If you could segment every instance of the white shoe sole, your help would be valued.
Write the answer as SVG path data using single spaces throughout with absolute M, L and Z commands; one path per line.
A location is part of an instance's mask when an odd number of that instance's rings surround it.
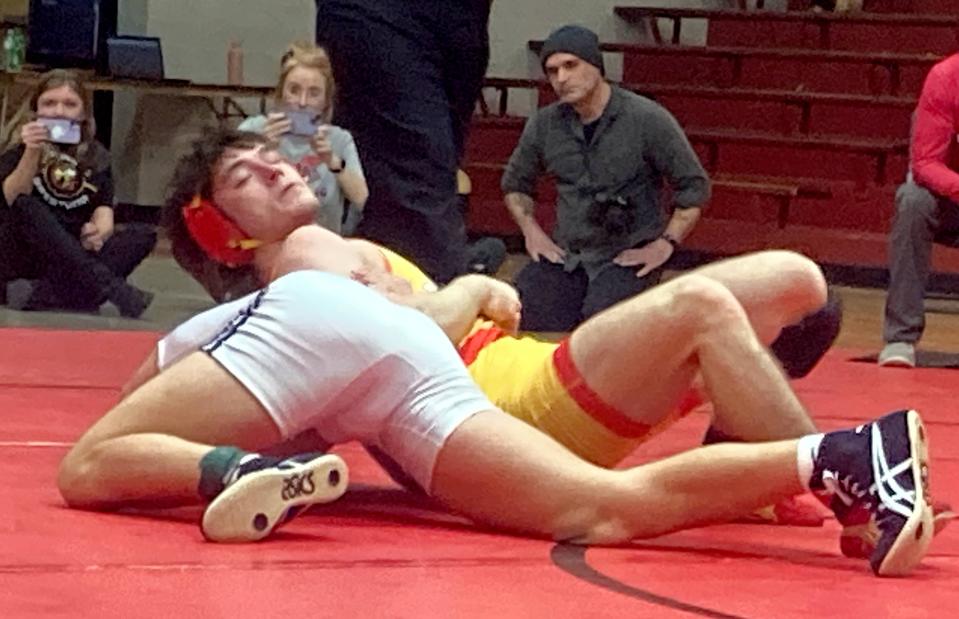
M 888 367 L 907 368 L 911 369 L 915 368 L 915 362 L 905 357 L 895 356 L 894 356 L 879 360 L 878 365 L 882 367 Z
M 348 485 L 348 470 L 344 461 L 338 456 L 328 454 L 287 469 L 268 468 L 245 475 L 229 486 L 210 503 L 204 512 L 201 527 L 204 537 L 209 541 L 225 543 L 251 542 L 260 540 L 270 535 L 290 507 L 304 506 L 304 511 L 309 505 L 334 502 L 343 495 Z M 292 485 L 300 489 L 293 498 L 286 497 Z
M 912 449 L 912 473 L 917 483 L 914 509 L 888 552 L 876 570 L 878 576 L 902 576 L 911 572 L 925 555 L 934 534 L 935 526 L 929 493 L 928 466 L 929 461 L 927 435 L 918 411 L 911 410 L 905 415 Z

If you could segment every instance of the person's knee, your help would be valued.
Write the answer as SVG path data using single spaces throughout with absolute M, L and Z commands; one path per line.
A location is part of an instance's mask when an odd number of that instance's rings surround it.
M 707 333 L 716 328 L 728 328 L 731 323 L 740 323 L 747 321 L 744 309 L 730 290 L 722 284 L 708 277 L 696 274 L 691 274 L 674 280 L 668 302 L 671 306 L 669 314 L 681 326 L 688 326 L 698 333 Z
M 144 254 L 149 254 L 157 243 L 157 232 L 154 226 L 143 224 L 128 224 L 125 230 L 134 240 L 136 247 L 141 248 Z
M 758 256 L 766 265 L 771 264 L 777 274 L 777 278 L 788 282 L 789 296 L 795 298 L 797 305 L 801 306 L 803 311 L 811 312 L 823 307 L 827 303 L 828 289 L 826 279 L 819 265 L 807 257 L 796 252 L 785 250 L 773 250 L 764 252 Z
M 617 304 L 635 297 L 658 285 L 662 279 L 663 269 L 659 267 L 641 278 L 636 276 L 636 267 L 624 267 L 614 266 L 589 283 L 582 307 L 583 319 L 591 317 L 604 310 Z
M 939 200 L 937 196 L 927 189 L 913 183 L 905 183 L 898 188 L 895 199 L 896 213 L 894 225 L 898 227 L 932 227 Z
M 62 497 L 69 507 L 80 509 L 92 509 L 102 502 L 101 473 L 98 465 L 97 446 L 84 447 L 76 445 L 60 463 L 57 478 L 57 486 Z
M 582 320 L 582 307 L 585 288 L 578 280 L 576 275 L 564 272 L 562 267 L 545 261 L 528 263 L 516 276 L 515 285 L 523 305 L 521 329 L 533 331 L 570 331 Z

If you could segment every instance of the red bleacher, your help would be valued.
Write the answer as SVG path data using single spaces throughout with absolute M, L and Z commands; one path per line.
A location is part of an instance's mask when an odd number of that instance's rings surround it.
M 605 42 L 604 52 L 622 55 L 623 86 L 659 101 L 678 118 L 715 182 L 712 202 L 687 244 L 693 248 L 722 254 L 769 247 L 787 247 L 803 251 L 826 263 L 885 266 L 886 238 L 894 209 L 893 196 L 906 174 L 910 118 L 926 72 L 938 59 L 959 49 L 959 18 L 950 0 L 867 0 L 865 12 L 840 14 L 805 11 L 806 2 L 796 0 L 787 11 L 616 7 L 618 17 L 645 26 L 652 36 L 648 43 Z M 506 97 L 518 89 L 538 89 L 540 105 L 553 99 L 548 85 L 540 79 L 488 79 L 487 88 L 500 92 L 500 105 L 475 118 L 468 148 L 466 170 L 474 178 L 469 227 L 473 232 L 512 235 L 518 233 L 503 204 L 498 186 L 502 167 L 517 142 L 525 119 L 506 115 Z M 687 20 L 709 20 L 705 46 L 679 45 L 679 33 Z M 554 194 L 547 179 L 537 197 L 541 221 L 551 224 Z M 934 261 L 937 270 L 959 271 L 959 253 L 937 248 Z M 530 50 L 536 51 L 542 42 L 529 41 Z

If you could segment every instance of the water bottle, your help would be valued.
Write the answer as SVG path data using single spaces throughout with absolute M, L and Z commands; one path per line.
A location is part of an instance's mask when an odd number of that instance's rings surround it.
M 229 45 L 227 56 L 227 82 L 231 85 L 242 85 L 243 81 L 243 51 L 240 41 L 232 40 Z
M 6 30 L 3 43 L 4 55 L 4 60 L 3 67 L 5 71 L 12 72 L 17 72 L 22 69 L 24 48 L 23 41 L 23 36 L 19 28 L 11 27 Z

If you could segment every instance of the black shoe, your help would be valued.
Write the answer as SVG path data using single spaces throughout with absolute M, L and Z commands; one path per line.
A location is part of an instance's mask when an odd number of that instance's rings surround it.
M 282 459 L 250 453 L 240 461 L 220 494 L 206 507 L 200 527 L 206 539 L 218 542 L 248 542 L 262 540 L 279 526 L 288 522 L 314 504 L 331 502 L 341 497 L 348 486 L 348 468 L 340 457 L 331 454 L 313 453 Z
M 842 305 L 839 297 L 830 291 L 825 305 L 818 311 L 807 316 L 798 323 L 784 328 L 778 338 L 769 347 L 779 360 L 789 377 L 794 379 L 806 376 L 829 350 L 839 334 L 842 322 Z
M 881 576 L 895 576 L 908 574 L 924 556 L 934 533 L 934 518 L 928 495 L 928 445 L 919 412 L 911 410 L 895 412 L 855 429 L 829 433 L 823 438 L 814 467 L 811 489 L 823 498 L 828 497 L 839 522 L 845 527 L 858 525 L 868 520 L 879 534 L 869 560 L 874 573 Z
M 493 275 L 499 270 L 505 260 L 507 252 L 505 243 L 501 239 L 493 237 L 483 237 L 467 247 L 467 266 L 469 272 Z
M 108 300 L 116 306 L 122 316 L 133 318 L 139 318 L 146 310 L 152 301 L 154 297 L 153 293 L 139 289 L 129 284 L 124 283 L 116 287 L 108 294 Z

